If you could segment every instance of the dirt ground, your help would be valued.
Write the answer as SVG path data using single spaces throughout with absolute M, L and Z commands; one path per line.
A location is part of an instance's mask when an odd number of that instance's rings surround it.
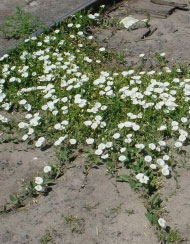
M 40 17 L 41 20 L 46 24 L 53 22 L 57 19 L 62 17 L 63 15 L 87 2 L 88 1 L 82 0 L 69 0 L 69 5 L 67 0 L 13 0 L 1 0 L 0 3 L 0 28 L 5 22 L 7 17 L 11 16 L 15 16 L 14 15 L 16 11 L 16 7 L 20 7 L 23 11 L 29 12 L 33 15 Z M 0 51 L 4 51 L 8 49 L 13 47 L 15 44 L 19 43 L 19 40 L 12 39 L 8 40 L 4 38 L 3 34 L 0 31 Z
M 145 210 L 141 201 L 127 184 L 117 183 L 106 172 L 106 170 L 103 166 L 98 169 L 92 169 L 87 177 L 83 172 L 84 170 L 83 164 L 84 158 L 80 156 L 75 163 L 76 167 L 69 169 L 63 177 L 59 179 L 56 185 L 47 197 L 41 197 L 34 203 L 23 210 L 1 216 L 0 243 L 22 244 L 35 243 L 40 243 L 40 241 L 47 233 L 48 229 L 52 238 L 52 243 L 61 244 L 76 244 L 80 243 L 89 244 L 123 244 L 121 243 L 139 244 L 143 243 L 150 244 L 155 244 L 159 243 L 148 221 L 144 216 Z
M 161 53 L 165 52 L 170 65 L 178 63 L 189 65 L 190 61 L 190 56 L 188 50 L 188 46 L 190 38 L 190 12 L 176 9 L 166 18 L 155 17 L 151 15 L 151 12 L 156 10 L 166 8 L 159 5 L 150 3 L 150 0 L 131 0 L 129 1 L 123 1 L 118 4 L 118 8 L 113 7 L 113 11 L 109 10 L 106 16 L 108 23 L 107 27 L 95 29 L 95 36 L 105 47 L 110 48 L 115 51 L 124 54 L 126 65 L 135 66 L 139 61 L 139 54 L 144 54 L 147 59 L 146 67 L 150 69 L 154 67 L 155 65 L 153 58 L 156 52 Z M 114 18 L 119 21 L 130 15 L 140 20 L 150 18 L 149 23 L 150 27 L 139 28 L 129 31 L 124 28 L 119 28 L 116 26 L 109 25 Z M 134 9 L 144 9 L 146 10 L 145 14 L 134 11 Z M 156 29 L 151 35 L 146 33 L 150 30 Z M 181 0 L 180 3 L 187 3 L 187 0 Z

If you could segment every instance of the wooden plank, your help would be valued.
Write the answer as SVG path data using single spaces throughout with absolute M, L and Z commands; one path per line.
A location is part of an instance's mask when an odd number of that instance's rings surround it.
M 160 5 L 168 6 L 172 6 L 178 9 L 185 10 L 189 10 L 188 6 L 189 8 L 188 4 L 184 4 L 176 2 L 169 1 L 163 0 L 151 0 L 152 3 Z

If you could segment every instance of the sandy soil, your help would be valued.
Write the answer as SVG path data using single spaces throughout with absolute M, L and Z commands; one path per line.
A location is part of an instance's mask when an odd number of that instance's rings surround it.
M 1 216 L 0 239 L 2 243 L 24 243 L 40 243 L 40 239 L 45 235 L 47 230 L 49 230 L 53 239 L 51 243 L 62 244 L 76 244 L 80 243 L 89 244 L 123 244 L 121 243 L 139 244 L 143 243 L 150 244 L 155 244 L 159 243 L 147 220 L 144 216 L 145 210 L 141 201 L 127 184 L 117 183 L 110 176 L 106 174 L 106 170 L 103 166 L 98 169 L 92 169 L 87 177 L 83 172 L 84 170 L 83 164 L 84 158 L 82 157 L 75 162 L 76 167 L 69 169 L 64 176 L 59 179 L 56 185 L 47 197 L 39 197 L 36 202 L 23 210 Z
M 123 28 L 119 28 L 116 26 L 111 27 L 108 23 L 108 26 L 101 29 L 94 30 L 96 38 L 102 43 L 105 47 L 110 48 L 115 51 L 124 54 L 125 58 L 126 65 L 130 65 L 133 66 L 137 64 L 139 60 L 139 54 L 144 53 L 147 59 L 146 67 L 150 69 L 157 65 L 156 64 L 153 59 L 156 52 L 161 53 L 165 52 L 170 65 L 178 63 L 187 64 L 187 66 L 190 62 L 190 59 L 188 49 L 188 45 L 190 37 L 190 16 L 189 11 L 176 10 L 170 15 L 166 19 L 150 16 L 149 24 L 151 29 L 156 29 L 153 34 L 144 38 L 143 37 L 147 32 L 150 28 L 141 28 L 129 31 Z M 106 22 L 110 23 L 114 19 L 119 21 L 126 17 L 130 15 L 138 19 L 147 19 L 147 14 L 134 13 L 133 8 L 144 8 L 149 10 L 150 0 L 133 0 L 131 1 L 123 1 L 122 3 L 118 4 L 118 8 L 113 7 L 113 11 L 109 10 L 105 17 L 108 21 Z M 155 6 L 151 7 L 155 10 L 159 8 L 159 5 L 155 4 Z M 183 0 L 177 2 L 183 3 L 187 3 L 187 1 Z

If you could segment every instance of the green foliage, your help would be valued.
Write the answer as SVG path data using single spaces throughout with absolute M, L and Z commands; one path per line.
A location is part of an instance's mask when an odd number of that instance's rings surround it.
M 24 12 L 20 7 L 16 7 L 16 12 L 14 16 L 11 16 L 7 17 L 7 18 L 3 26 L 3 27 L 0 28 L 0 30 L 6 38 L 10 39 L 11 38 L 17 39 L 21 38 L 25 38 L 40 27 L 42 27 L 44 26 L 37 16 L 33 16 L 29 13 L 28 12 Z

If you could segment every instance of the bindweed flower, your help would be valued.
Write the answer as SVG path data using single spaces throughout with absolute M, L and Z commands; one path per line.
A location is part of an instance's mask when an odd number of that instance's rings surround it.
M 158 224 L 163 228 L 167 227 L 166 226 L 166 222 L 163 218 L 159 218 L 158 220 Z
M 35 144 L 36 147 L 40 147 L 44 145 L 46 140 L 45 141 L 45 137 L 40 137 L 36 143 Z
M 87 140 L 86 138 L 86 142 L 89 146 L 90 145 L 94 143 L 94 139 L 92 138 L 88 138 Z
M 37 185 L 34 187 L 36 191 L 41 192 L 43 191 L 43 187 L 41 185 Z
M 119 161 L 123 162 L 124 161 L 126 160 L 126 156 L 125 155 L 121 155 L 120 157 L 119 155 Z
M 76 139 L 70 139 L 69 141 L 71 145 L 75 145 L 77 143 Z
M 43 170 L 45 172 L 43 173 L 47 173 L 51 172 L 52 168 L 51 166 L 45 166 Z
M 41 185 L 43 182 L 43 178 L 41 177 L 35 177 L 35 183 L 39 185 Z

